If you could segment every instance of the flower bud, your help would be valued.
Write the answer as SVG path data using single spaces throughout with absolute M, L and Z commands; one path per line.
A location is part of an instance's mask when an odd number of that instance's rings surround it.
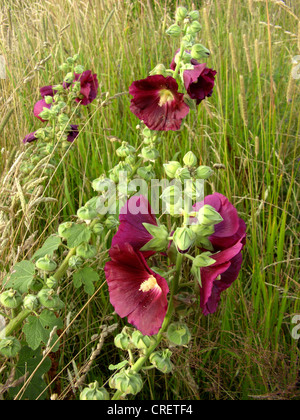
M 87 220 L 92 220 L 98 217 L 98 214 L 96 210 L 88 207 L 89 206 L 84 206 L 77 210 L 77 215 L 80 219 Z
M 150 76 L 155 75 L 161 75 L 165 76 L 167 75 L 166 72 L 167 69 L 166 68 L 163 64 L 158 64 L 154 69 L 149 72 Z
M 201 58 L 206 58 L 210 56 L 210 51 L 205 47 L 201 44 L 195 44 L 194 46 L 193 44 L 191 51 L 191 55 L 192 59 L 199 60 L 203 59 Z
M 199 166 L 196 171 L 196 175 L 195 173 L 197 179 L 208 179 L 213 173 L 214 172 L 210 167 L 206 166 Z
M 137 373 L 133 371 L 127 370 L 122 370 L 116 374 L 110 379 L 109 384 L 110 387 L 118 390 L 125 394 L 131 394 L 135 395 L 139 392 L 140 392 L 143 386 L 143 381 L 140 375 Z
M 200 14 L 198 10 L 194 10 L 188 13 L 189 18 L 193 21 L 201 19 L 200 18 Z
M 37 296 L 41 304 L 42 305 L 46 308 L 51 309 L 61 309 L 64 305 L 64 304 L 60 299 L 59 297 L 53 289 L 47 289 L 45 288 L 40 291 Z
M 184 46 L 184 48 L 191 48 L 194 44 L 195 40 L 195 36 L 192 34 L 187 34 L 182 38 L 182 42 Z
M 191 338 L 191 334 L 186 324 L 179 322 L 175 322 L 177 323 L 173 323 L 168 327 L 167 334 L 167 338 L 174 344 L 179 346 L 183 346 L 188 344 Z
M 99 385 L 97 381 L 93 382 L 88 387 L 84 388 L 82 392 L 80 394 L 80 400 L 109 400 L 110 398 L 109 394 L 105 388 L 103 387 L 99 387 Z
M 183 252 L 187 252 L 194 243 L 196 239 L 196 236 L 194 232 L 187 227 L 180 227 L 182 228 L 177 228 L 173 236 L 173 240 L 178 250 L 182 251 Z
M 166 31 L 166 33 L 170 36 L 175 38 L 180 37 L 182 30 L 181 32 L 181 28 L 176 24 L 174 24 L 170 26 Z
M 122 142 L 121 148 L 120 146 L 116 151 L 116 153 L 118 157 L 124 158 L 130 155 L 135 153 L 136 151 L 136 149 L 132 146 L 126 142 Z
M 180 206 L 181 204 L 182 194 L 180 189 L 175 185 L 171 185 L 163 190 L 163 192 L 161 196 L 162 200 L 167 203 L 172 205 L 176 204 L 180 202 Z
M 97 223 L 93 226 L 93 230 L 92 228 L 94 234 L 99 235 L 103 232 L 104 228 L 104 227 L 101 223 Z
M 145 336 L 140 332 L 141 331 L 136 330 L 132 333 L 132 342 L 135 348 L 142 350 L 144 350 L 148 348 L 153 344 L 155 343 L 155 339 L 153 337 Z
M 181 168 L 181 164 L 179 162 L 175 161 L 171 161 L 166 164 L 163 164 L 166 175 L 172 179 L 176 178 L 175 177 L 176 171 Z
M 53 102 L 53 97 L 51 96 L 45 96 L 44 99 L 47 105 L 48 104 L 52 104 Z
M 211 265 L 215 264 L 216 261 L 212 258 L 209 257 L 213 254 L 210 252 L 204 252 L 202 253 L 196 257 L 195 258 L 193 262 L 193 266 L 199 268 L 203 267 L 207 267 Z
M 82 258 L 76 255 L 74 255 L 70 257 L 68 264 L 70 268 L 74 269 L 80 267 L 83 263 L 84 262 Z
M 74 69 L 74 72 L 77 74 L 82 74 L 84 71 L 84 67 L 81 65 L 76 65 Z
M 69 122 L 69 119 L 68 115 L 64 114 L 60 114 L 58 117 L 58 122 L 61 126 L 65 127 Z
M 21 349 L 21 345 L 20 342 L 14 337 L 10 336 L 0 340 L 0 354 L 1 354 L 6 357 L 13 357 L 17 356 L 17 355 Z
M 63 64 L 59 66 L 59 69 L 63 71 L 63 72 L 67 72 L 68 71 L 70 67 L 69 64 L 65 63 L 63 63 Z
M 55 277 L 52 276 L 50 277 L 46 280 L 46 285 L 49 289 L 53 289 L 57 287 L 58 286 L 58 282 L 55 278 Z
M 136 157 L 134 155 L 130 155 L 125 158 L 125 163 L 131 166 L 132 167 L 135 165 L 136 161 Z
M 153 236 L 153 239 L 152 239 L 141 248 L 141 251 L 151 251 L 162 252 L 166 250 L 170 241 L 168 240 L 169 234 L 167 228 L 163 225 L 156 226 L 152 224 L 144 223 L 143 224 L 143 225 L 148 232 Z
M 51 259 L 49 255 L 45 255 L 45 256 L 38 259 L 35 264 L 37 268 L 43 271 L 50 272 L 52 272 L 56 270 L 57 266 L 56 262 L 52 259 Z
M 24 297 L 23 304 L 24 308 L 27 309 L 31 311 L 35 311 L 39 306 L 39 301 L 36 295 L 29 294 Z
M 199 211 L 198 213 L 198 217 L 199 223 L 204 225 L 208 225 L 208 226 L 217 224 L 223 221 L 223 219 L 219 213 L 212 206 L 208 205 L 204 205 Z
M 71 72 L 67 73 L 67 74 L 64 79 L 64 82 L 72 84 L 70 83 L 72 83 L 74 78 L 74 74 Z
M 89 259 L 93 258 L 97 254 L 97 250 L 95 246 L 87 243 L 83 243 L 76 248 L 76 255 L 84 259 Z
M 103 175 L 98 178 L 92 181 L 92 187 L 95 191 L 100 192 L 105 192 L 105 191 L 110 189 L 115 184 L 110 179 L 105 177 L 105 175 Z
M 121 349 L 124 350 L 128 350 L 130 347 L 130 339 L 129 335 L 122 331 L 122 332 L 117 335 L 114 339 L 114 343 L 116 347 Z
M 187 31 L 188 34 L 193 34 L 191 35 L 197 34 L 200 30 L 201 32 L 202 26 L 199 22 L 195 20 L 196 21 L 194 21 L 188 26 Z
M 48 109 L 45 107 L 44 106 L 43 111 L 40 112 L 38 116 L 44 120 L 47 121 L 52 117 L 52 112 Z
M 184 182 L 184 180 L 191 179 L 191 175 L 189 170 L 187 169 L 189 168 L 181 168 L 177 170 L 175 174 L 175 178 L 181 180 L 179 181 Z
M 75 225 L 74 224 L 73 222 L 66 222 L 61 224 L 60 224 L 58 228 L 58 235 L 63 238 L 66 239 L 68 239 L 71 228 Z
M 196 156 L 192 151 L 188 151 L 183 158 L 183 161 L 185 165 L 189 167 L 193 167 L 196 166 L 198 161 Z
M 166 373 L 170 373 L 172 370 L 173 366 L 170 360 L 172 353 L 169 349 L 166 349 L 162 351 L 157 351 L 151 354 L 149 358 L 150 363 L 155 366 L 158 370 L 166 374 Z
M 159 151 L 155 148 L 152 146 L 145 146 L 147 147 L 143 147 L 141 151 L 141 155 L 145 161 L 155 161 L 160 155 Z
M 107 228 L 110 229 L 114 229 L 118 227 L 119 223 L 119 222 L 113 215 L 109 215 L 111 216 L 108 216 L 104 223 Z
M 143 167 L 138 168 L 137 173 L 138 176 L 148 182 L 149 181 L 152 179 L 154 179 L 156 175 L 155 171 L 153 169 L 152 165 L 147 165 L 149 166 Z
M 0 302 L 3 306 L 7 308 L 14 309 L 20 306 L 22 302 L 22 297 L 20 293 L 13 289 L 11 289 L 4 292 L 0 295 Z
M 184 7 L 181 6 L 176 9 L 175 18 L 176 22 L 182 22 L 186 17 L 188 13 L 188 10 Z

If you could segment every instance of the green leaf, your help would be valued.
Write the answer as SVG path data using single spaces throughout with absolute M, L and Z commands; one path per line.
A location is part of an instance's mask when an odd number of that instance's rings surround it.
M 115 370 L 120 369 L 127 365 L 129 362 L 126 360 L 123 361 L 115 365 L 110 364 L 108 368 L 110 370 Z
M 45 399 L 47 395 L 43 390 L 46 389 L 46 384 L 43 378 L 46 373 L 50 370 L 51 366 L 51 361 L 48 357 L 41 363 L 43 357 L 40 348 L 33 350 L 26 346 L 24 346 L 21 350 L 19 354 L 19 359 L 18 363 L 16 367 L 16 371 L 15 380 L 19 379 L 27 373 L 27 379 L 35 370 L 35 373 L 26 387 L 22 392 L 18 398 L 24 400 L 36 400 L 39 396 L 39 399 Z M 11 400 L 15 397 L 23 386 L 25 381 L 22 381 L 22 383 L 16 387 L 9 389 L 9 393 Z M 37 369 L 37 367 L 40 363 L 40 365 Z
M 85 267 L 81 269 L 74 273 L 73 278 L 74 288 L 78 288 L 84 285 L 84 289 L 87 294 L 91 295 L 93 294 L 95 289 L 93 283 L 99 280 L 99 276 L 98 273 L 91 268 L 89 267 Z
M 67 246 L 70 248 L 74 248 L 78 247 L 81 243 L 85 242 L 89 242 L 91 236 L 91 232 L 87 225 L 83 224 L 75 224 L 69 229 L 68 233 Z
M 56 317 L 54 313 L 46 309 L 38 316 L 29 316 L 26 323 L 23 328 L 27 343 L 31 349 L 35 350 L 39 347 L 41 343 L 47 344 L 49 339 L 50 334 L 54 327 L 57 326 L 57 328 L 62 328 L 63 324 L 61 319 Z M 57 336 L 58 335 L 54 334 L 50 346 L 57 340 Z M 58 345 L 52 350 L 56 352 Z
M 32 260 L 36 260 L 45 256 L 46 255 L 50 255 L 52 256 L 55 250 L 56 251 L 57 250 L 61 243 L 61 239 L 58 235 L 53 235 L 48 238 L 47 239 L 42 247 L 36 251 L 32 258 Z
M 35 275 L 35 266 L 32 262 L 28 261 L 21 261 L 14 266 L 13 272 L 10 276 L 9 280 L 6 284 L 6 288 L 13 288 L 18 291 L 22 294 L 28 291 L 28 288 Z

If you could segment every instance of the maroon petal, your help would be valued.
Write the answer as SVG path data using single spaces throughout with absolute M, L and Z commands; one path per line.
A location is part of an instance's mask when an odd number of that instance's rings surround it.
M 167 294 L 169 290 L 166 280 L 151 270 L 148 266 L 145 259 L 141 253 L 137 252 L 127 243 L 120 246 L 118 245 L 111 248 L 110 253 L 111 260 L 105 266 L 105 273 L 109 289 L 110 301 L 113 306 L 120 317 L 128 316 L 128 321 L 139 329 L 145 335 L 150 335 L 155 334 L 159 331 L 167 311 Z
M 74 81 L 80 81 L 81 88 L 80 91 L 81 98 L 76 98 L 76 102 L 80 103 L 82 105 L 87 105 L 91 103 L 96 97 L 98 92 L 99 83 L 98 82 L 97 75 L 92 73 L 90 70 L 86 70 L 88 71 L 85 71 L 81 74 L 74 74 Z
M 129 89 L 129 93 L 133 96 L 130 107 L 131 111 L 140 119 L 144 122 L 146 126 L 152 130 L 159 131 L 167 131 L 171 130 L 175 131 L 180 129 L 182 119 L 189 113 L 189 107 L 185 104 L 182 93 L 178 93 L 178 86 L 176 80 L 169 76 L 165 77 L 161 75 L 154 75 L 141 80 L 133 82 Z

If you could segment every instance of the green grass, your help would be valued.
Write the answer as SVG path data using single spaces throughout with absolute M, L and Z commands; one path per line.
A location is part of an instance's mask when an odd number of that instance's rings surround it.
M 170 378 L 153 371 L 148 374 L 147 384 L 137 398 L 206 399 L 299 398 L 299 342 L 291 338 L 292 316 L 300 313 L 299 294 L 298 201 L 299 181 L 299 80 L 295 80 L 294 89 L 288 91 L 293 57 L 299 54 L 299 1 L 285 7 L 269 1 L 206 1 L 206 15 L 201 2 L 195 1 L 195 6 L 200 8 L 203 26 L 200 41 L 214 51 L 207 64 L 218 72 L 213 96 L 187 117 L 182 131 L 163 133 L 162 159 L 156 167 L 159 177 L 161 165 L 179 151 L 182 156 L 190 149 L 198 156 L 202 164 L 211 165 L 221 162 L 226 168 L 217 170 L 206 188 L 206 194 L 217 191 L 229 197 L 247 224 L 247 244 L 244 251 L 244 262 L 238 280 L 223 296 L 218 313 L 208 317 L 201 316 L 199 311 L 185 318 L 194 336 L 189 349 L 174 349 L 173 361 L 176 369 Z M 168 66 L 177 48 L 176 43 L 164 34 L 173 17 L 176 2 L 98 0 L 91 2 L 42 1 L 34 3 L 30 1 L 14 2 L 6 0 L 0 10 L 0 52 L 7 60 L 7 79 L 0 81 L 0 147 L 6 150 L 0 165 L 3 174 L 7 173 L 23 137 L 40 126 L 32 111 L 40 86 L 59 82 L 61 74 L 57 67 L 70 55 L 80 52 L 80 62 L 98 74 L 102 94 L 109 92 L 110 96 L 127 91 L 132 81 L 146 77 L 151 69 L 159 62 Z M 43 242 L 49 233 L 55 232 L 58 224 L 75 214 L 77 208 L 92 196 L 91 181 L 112 167 L 118 160 L 114 152 L 119 142 L 110 142 L 110 136 L 138 145 L 137 119 L 129 110 L 130 96 L 126 94 L 114 99 L 108 107 L 100 107 L 103 96 L 86 111 L 90 117 L 75 146 L 59 165 L 55 176 L 43 195 L 57 198 L 57 203 L 48 203 L 36 211 L 28 229 L 24 229 L 24 216 L 16 217 L 16 231 L 3 252 L 7 264 L 10 254 L 34 232 L 38 231 L 36 247 Z M 63 335 L 61 349 L 54 357 L 57 363 L 48 380 L 58 375 L 50 390 L 59 394 L 61 398 L 74 398 L 66 369 L 74 373 L 74 362 L 79 370 L 89 358 L 93 344 L 91 339 L 111 312 L 105 285 L 77 317 L 68 334 Z M 108 364 L 119 362 L 119 355 L 113 346 L 112 337 L 108 337 L 101 353 L 88 376 L 88 382 L 95 380 L 104 381 L 109 377 Z M 71 320 L 77 315 L 88 298 L 84 293 L 68 288 L 67 283 L 62 286 L 72 311 Z M 36 65 L 51 54 L 51 58 L 37 71 Z M 245 33 L 250 59 L 248 63 L 243 38 Z M 246 109 L 243 113 L 239 97 L 243 99 Z M 100 272 L 104 262 L 97 261 Z M 190 7 L 192 2 L 185 0 L 185 6 Z

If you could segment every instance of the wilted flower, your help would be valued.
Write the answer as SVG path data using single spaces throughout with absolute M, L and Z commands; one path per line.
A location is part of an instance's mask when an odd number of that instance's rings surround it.
M 129 89 L 129 93 L 133 96 L 130 107 L 131 111 L 141 120 L 142 120 L 149 129 L 157 131 L 167 131 L 171 130 L 175 131 L 180 129 L 182 119 L 189 113 L 189 107 L 184 103 L 183 94 L 178 92 L 178 85 L 175 79 L 169 76 L 165 77 L 162 75 L 154 75 L 141 80 L 133 82 Z
M 241 251 L 243 247 L 243 236 L 236 244 L 231 247 L 210 256 L 210 257 L 216 261 L 214 264 L 200 269 L 201 275 L 200 300 L 200 305 L 203 311 L 204 315 L 207 315 L 215 312 L 219 303 L 221 292 L 229 288 L 238 276 L 242 262 L 242 255 Z
M 65 81 L 63 85 L 65 88 L 70 86 L 76 82 L 80 82 L 80 89 L 79 96 L 75 100 L 82 105 L 87 105 L 91 103 L 96 97 L 98 92 L 99 82 L 98 84 L 97 74 L 92 74 L 91 70 L 87 70 L 82 73 L 78 74 L 74 72 L 74 78 L 73 83 L 66 83 Z
M 184 84 L 187 92 L 192 99 L 196 99 L 197 105 L 207 97 L 209 97 L 212 95 L 214 84 L 215 79 L 216 71 L 206 67 L 205 63 L 201 64 L 194 65 L 194 69 L 189 70 L 185 70 L 183 73 Z
M 166 280 L 162 277 L 151 270 L 147 264 L 143 254 L 134 250 L 130 244 L 126 243 L 112 247 L 109 253 L 111 260 L 105 264 L 105 274 L 109 289 L 110 301 L 118 315 L 122 318 L 127 316 L 129 323 L 133 325 L 145 335 L 152 335 L 157 333 L 161 327 L 167 311 L 167 294 L 169 290 Z
M 33 132 L 25 136 L 25 139 L 24 137 L 23 142 L 24 144 L 32 142 L 36 140 L 37 140 L 37 138 L 35 134 L 36 134 L 36 130 L 35 132 Z

